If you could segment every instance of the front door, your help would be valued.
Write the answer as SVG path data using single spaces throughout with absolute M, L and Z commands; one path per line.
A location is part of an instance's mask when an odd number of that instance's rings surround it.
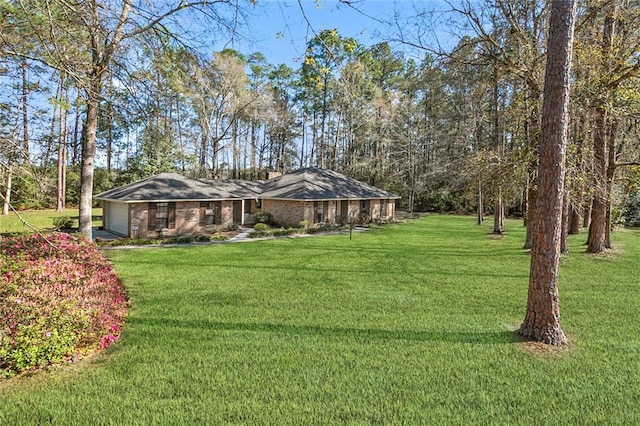
M 344 224 L 348 222 L 349 220 L 349 216 L 348 218 L 349 209 L 348 211 L 349 204 L 348 200 L 341 200 L 340 203 L 340 223 Z
M 233 221 L 239 225 L 243 223 L 243 201 L 241 200 L 234 200 L 233 203 Z

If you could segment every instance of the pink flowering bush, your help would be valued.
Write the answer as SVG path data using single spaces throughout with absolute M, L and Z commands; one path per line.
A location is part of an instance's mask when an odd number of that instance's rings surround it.
M 103 257 L 94 244 L 83 238 L 63 233 L 44 235 L 33 235 L 0 239 L 0 376 L 9 377 L 19 372 L 73 359 L 96 349 L 104 349 L 119 337 L 127 310 L 128 303 L 125 291 L 109 262 Z

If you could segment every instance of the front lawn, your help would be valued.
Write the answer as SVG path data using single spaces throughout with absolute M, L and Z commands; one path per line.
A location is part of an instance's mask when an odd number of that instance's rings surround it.
M 585 234 L 570 238 L 571 254 L 562 261 L 560 284 L 561 321 L 573 344 L 567 351 L 547 352 L 521 344 L 514 332 L 524 317 L 528 280 L 529 257 L 521 248 L 525 232 L 520 221 L 507 221 L 508 234 L 500 239 L 489 235 L 490 224 L 477 228 L 472 217 L 429 216 L 414 222 L 373 229 L 353 236 L 340 235 L 207 246 L 108 251 L 129 292 L 131 307 L 122 338 L 100 356 L 41 374 L 0 383 L 0 424 L 392 424 L 640 424 L 640 336 L 638 332 L 640 292 L 637 267 L 640 257 L 640 232 L 624 230 L 613 235 L 616 252 L 603 256 L 583 255 Z
M 0 235 L 23 233 L 31 233 L 35 231 L 51 230 L 54 226 L 53 222 L 55 218 L 66 216 L 74 221 L 74 225 L 77 229 L 78 223 L 79 213 L 77 208 L 68 208 L 56 213 L 55 209 L 34 210 L 18 211 L 18 214 L 11 212 L 6 216 L 0 215 Z M 93 226 L 102 226 L 102 208 L 94 208 L 92 211 L 92 220 Z

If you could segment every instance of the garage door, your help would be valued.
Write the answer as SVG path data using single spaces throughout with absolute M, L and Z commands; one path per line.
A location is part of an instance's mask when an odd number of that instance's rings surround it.
M 114 202 L 108 202 L 107 204 L 108 212 L 107 212 L 109 220 L 108 221 L 108 230 L 124 235 L 128 235 L 128 206 L 126 203 Z

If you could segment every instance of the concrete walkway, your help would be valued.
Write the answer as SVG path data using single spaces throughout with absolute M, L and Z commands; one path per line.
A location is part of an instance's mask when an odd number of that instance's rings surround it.
M 230 242 L 237 242 L 249 240 L 249 235 L 253 229 L 254 228 L 245 228 L 243 227 L 239 229 L 241 232 L 227 240 L 225 241 Z

